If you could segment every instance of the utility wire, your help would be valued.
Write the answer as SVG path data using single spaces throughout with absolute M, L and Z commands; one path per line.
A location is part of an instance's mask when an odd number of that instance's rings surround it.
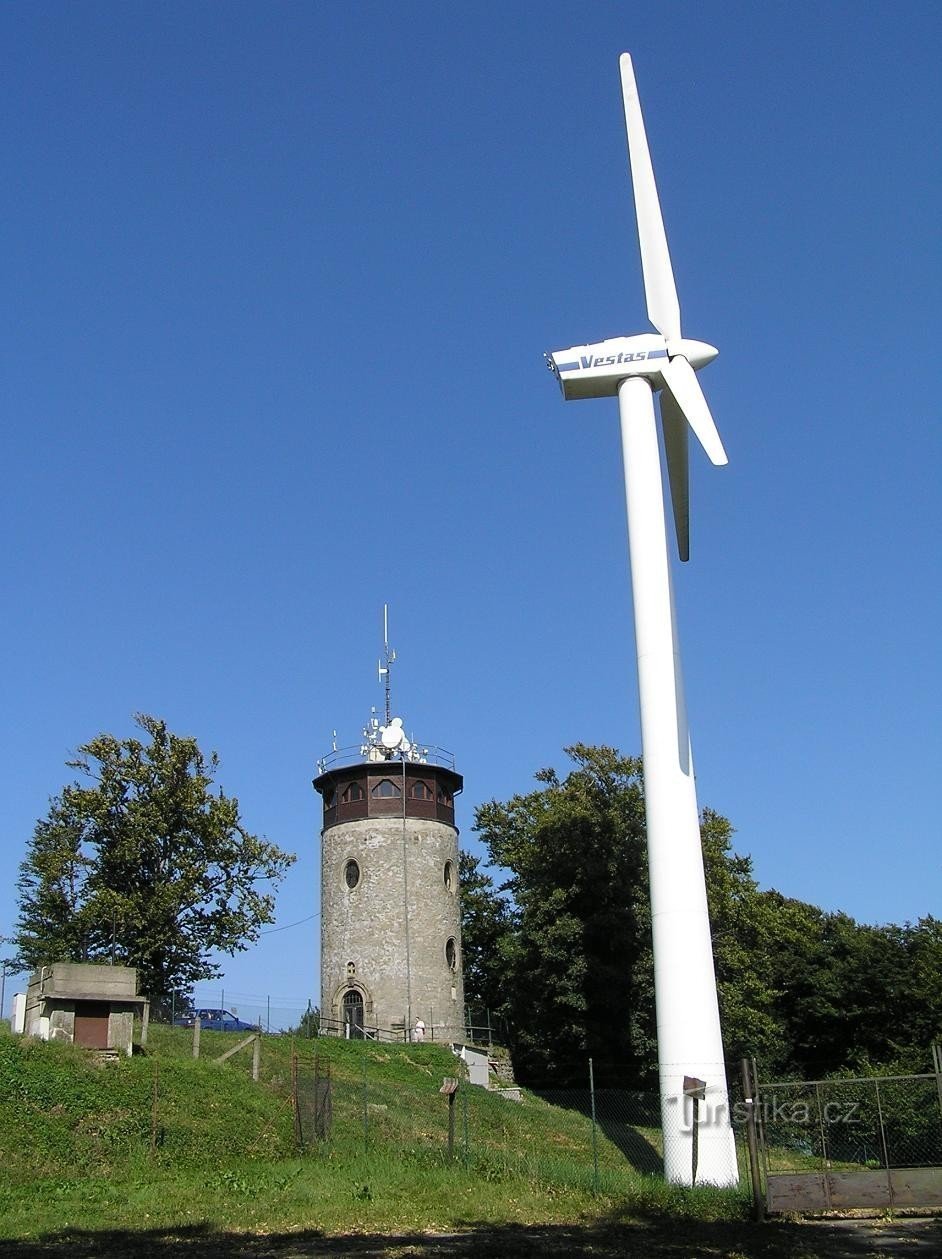
M 303 924 L 311 921 L 321 916 L 320 911 L 305 918 L 290 924 L 262 931 L 258 934 L 263 935 L 271 934 L 286 930 Z

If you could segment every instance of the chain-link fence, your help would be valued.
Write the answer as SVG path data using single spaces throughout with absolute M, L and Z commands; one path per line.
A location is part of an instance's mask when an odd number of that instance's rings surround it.
M 366 1023 L 353 1024 L 318 1010 L 310 999 L 244 992 L 225 986 L 202 983 L 196 986 L 190 999 L 172 994 L 165 1002 L 151 1004 L 152 1022 L 191 1027 L 194 1015 L 201 1014 L 203 1026 L 219 1030 L 238 1030 L 243 1026 L 268 1033 L 287 1034 L 308 1040 L 320 1035 L 360 1038 L 389 1043 L 406 1043 L 415 1040 L 414 1028 L 405 1022 L 391 1027 L 380 1027 Z M 507 1042 L 507 1024 L 503 1016 L 484 1007 L 466 1006 L 463 1036 L 468 1042 L 485 1046 L 501 1045 Z M 424 1040 L 449 1043 L 454 1033 L 453 1023 L 445 1027 L 432 1010 L 421 1010 Z
M 932 1075 L 846 1077 L 812 1081 L 757 1082 L 751 1107 L 760 1152 L 754 1177 L 757 1201 L 762 1199 L 770 1212 L 855 1208 L 942 1207 L 942 1053 L 933 1046 L 935 1070 Z
M 664 1153 L 659 1094 L 612 1088 L 594 1089 L 586 1063 L 587 1088 L 529 1090 L 507 1085 L 494 1073 L 487 1088 L 470 1085 L 457 1058 L 451 1072 L 462 1080 L 455 1094 L 440 1093 L 448 1063 L 430 1053 L 438 1047 L 413 1045 L 391 1046 L 363 1040 L 342 1041 L 324 1037 L 313 1044 L 296 1044 L 293 1073 L 299 1147 L 310 1153 L 330 1148 L 336 1153 L 392 1149 L 410 1157 L 455 1158 L 487 1178 L 518 1176 L 531 1180 L 573 1184 L 598 1192 L 619 1192 L 636 1183 L 639 1174 L 663 1175 Z M 737 1157 L 743 1175 L 747 1169 L 744 1124 L 734 1123 Z
M 807 1171 L 822 1168 L 846 1170 L 884 1168 L 923 1167 L 942 1164 L 942 1099 L 939 1080 L 935 1075 L 896 1077 L 872 1077 L 761 1084 L 758 1099 L 758 1114 L 769 1171 Z
M 294 1036 L 150 1024 L 145 1044 L 140 1020 L 135 1027 L 135 1053 L 126 1065 L 100 1072 L 74 1071 L 67 1061 L 72 1046 L 33 1047 L 10 1039 L 10 1102 L 20 1108 L 28 1123 L 62 1130 L 52 1143 L 62 1156 L 52 1169 L 59 1176 L 80 1165 L 114 1167 L 142 1156 L 159 1164 L 201 1162 L 220 1170 L 246 1159 L 274 1160 L 298 1156 L 355 1161 L 365 1156 L 437 1164 L 454 1160 L 488 1182 L 511 1178 L 613 1194 L 631 1189 L 640 1174 L 659 1173 L 664 1165 L 658 1095 L 590 1086 L 586 1063 L 586 1088 L 532 1092 L 506 1084 L 506 1063 L 481 1049 L 477 1055 L 491 1071 L 487 1087 L 469 1084 L 467 1064 L 438 1044 L 393 1044 L 334 1036 Z M 21 1044 L 31 1073 L 13 1057 Z M 24 1164 L 23 1175 L 41 1172 Z M 456 1091 L 448 1091 L 448 1080 L 458 1081 Z

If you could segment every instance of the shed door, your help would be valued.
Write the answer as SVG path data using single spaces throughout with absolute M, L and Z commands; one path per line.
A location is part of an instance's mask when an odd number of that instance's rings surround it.
M 88 1048 L 107 1049 L 110 1007 L 107 1003 L 89 1002 L 76 1003 L 74 1026 L 74 1043 Z

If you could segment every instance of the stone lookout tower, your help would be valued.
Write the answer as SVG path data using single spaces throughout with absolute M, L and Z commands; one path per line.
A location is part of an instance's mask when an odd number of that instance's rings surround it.
M 450 754 L 406 737 L 401 718 L 390 716 L 389 669 L 396 655 L 385 646 L 386 711 L 383 725 L 373 711 L 360 747 L 334 751 L 320 761 L 314 785 L 323 803 L 321 878 L 321 1017 L 326 1030 L 352 1037 L 370 1036 L 385 1040 L 415 1039 L 458 1040 L 464 1039 L 464 1005 L 458 897 L 458 839 L 453 801 L 464 785 Z

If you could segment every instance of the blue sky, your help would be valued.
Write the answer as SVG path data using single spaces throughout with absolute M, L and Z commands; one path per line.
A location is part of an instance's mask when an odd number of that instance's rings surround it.
M 299 855 L 278 901 L 278 928 L 318 912 L 318 806 L 309 782 L 332 737 L 352 744 L 381 693 L 375 676 L 384 601 L 390 604 L 395 706 L 419 739 L 453 748 L 467 783 L 458 814 L 468 844 L 474 804 L 525 789 L 576 740 L 640 749 L 616 403 L 562 403 L 542 352 L 646 328 L 619 93 L 617 54 L 633 52 L 687 333 L 721 348 L 702 380 L 731 460 L 720 470 L 692 450 L 692 561 L 676 574 L 679 618 L 701 802 L 728 815 L 762 885 L 877 923 L 941 913 L 937 769 L 940 759 L 938 396 L 940 11 L 935 4 L 226 4 L 8 4 L 0 10 L 3 277 L 2 379 L 3 781 L 0 797 L 0 933 L 15 921 L 15 875 L 36 819 L 68 778 L 66 756 L 98 731 L 130 734 L 133 711 L 155 713 L 221 756 L 220 784 L 239 797 L 247 825 Z M 274 933 L 226 964 L 226 1003 L 292 1009 L 318 997 L 317 919 Z

